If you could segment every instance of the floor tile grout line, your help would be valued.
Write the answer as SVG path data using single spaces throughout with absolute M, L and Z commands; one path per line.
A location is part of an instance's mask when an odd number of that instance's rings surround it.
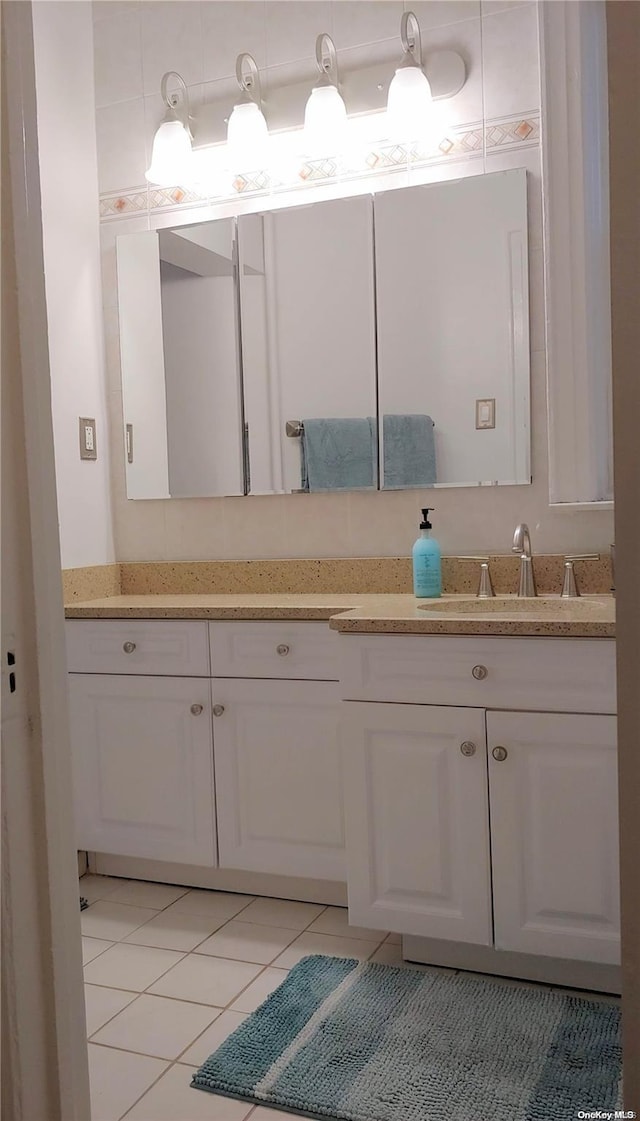
M 119 1121 L 124 1121 L 131 1112 L 140 1102 L 144 1096 L 150 1092 L 157 1084 L 174 1066 L 181 1065 L 186 1066 L 186 1064 L 180 1064 L 178 1060 L 161 1060 L 169 1062 L 167 1066 L 160 1074 L 145 1090 L 127 1109 L 125 1113 L 120 1116 Z M 251 1113 L 258 1107 L 249 1104 L 249 1112 L 241 1121 L 247 1121 Z M 139 1057 L 151 1057 L 142 1055 Z M 127 1052 L 135 1054 L 135 1052 Z
M 161 952 L 180 953 L 181 957 L 170 965 L 143 990 L 138 991 L 141 996 L 143 992 L 147 993 L 148 988 L 159 981 L 173 968 L 181 961 L 188 956 L 188 952 L 184 951 L 179 951 L 163 950 L 158 947 L 137 947 L 141 949 L 160 949 Z M 117 989 L 122 987 L 115 985 L 112 986 L 105 985 L 101 987 Z M 88 981 L 86 983 L 93 984 L 97 983 Z M 148 994 L 151 995 L 163 995 L 161 994 Z M 124 943 L 116 943 L 116 945 L 120 945 Z M 122 990 L 125 991 L 132 991 L 130 990 Z
M 87 962 L 83 962 L 83 977 L 84 975 L 84 968 L 103 954 L 109 949 L 111 949 L 113 945 L 117 945 L 117 942 L 110 942 L 108 946 L 103 949 L 97 954 Z M 93 936 L 82 935 L 83 939 L 85 937 L 89 938 Z M 106 939 L 96 939 L 98 940 L 107 941 Z
M 136 1055 L 140 1057 L 151 1058 L 170 1063 L 178 1063 L 182 1055 L 196 1042 L 199 1037 L 213 1025 L 221 1014 L 221 1011 L 213 1006 L 197 1005 L 201 1008 L 211 1008 L 218 1012 L 218 1015 L 214 1017 L 201 1033 L 195 1038 L 181 1051 L 177 1057 L 169 1058 L 148 1052 L 126 1047 L 113 1043 L 108 1043 L 94 1038 L 100 1031 L 110 1023 L 115 1017 L 110 1020 L 101 1026 L 86 1042 L 111 1050 L 115 1050 Z M 138 997 L 149 994 L 136 994 L 136 999 L 119 1011 L 124 1012 L 135 1003 Z
M 240 1011 L 231 1007 L 242 995 L 248 988 L 258 980 L 267 969 L 272 968 L 280 968 L 272 966 L 272 962 L 266 964 L 250 962 L 244 962 L 240 961 L 239 964 L 262 965 L 262 967 L 253 979 L 231 998 L 231 1000 L 224 1007 L 219 1009 L 218 1014 L 205 1029 L 188 1044 L 180 1053 L 175 1062 L 178 1062 L 181 1056 L 185 1054 L 198 1040 L 212 1025 L 218 1019 L 219 1019 L 223 1012 L 228 1011 Z M 138 992 L 137 996 L 145 995 L 154 996 L 161 996 L 164 994 L 152 993 L 148 990 L 162 978 L 160 977 L 154 981 L 144 990 Z M 321 916 L 317 915 L 300 931 L 294 932 L 295 936 L 288 945 L 291 945 L 293 941 L 303 933 L 307 932 L 309 926 Z M 181 961 L 196 951 L 187 951 L 181 959 Z M 221 931 L 227 923 L 234 921 L 235 915 L 219 928 Z M 179 962 L 175 962 L 162 976 L 166 976 L 166 973 L 170 971 Z M 238 959 L 220 958 L 218 960 L 234 961 Z M 212 1005 L 203 1005 L 203 1007 L 212 1007 L 218 1009 L 220 1006 Z M 198 955 L 203 958 L 210 957 L 215 957 L 215 955 Z M 175 997 L 167 997 L 167 999 L 174 999 L 180 1002 L 181 998 Z M 326 904 L 320 914 L 323 914 L 327 909 L 328 905 Z M 183 1001 L 183 1003 L 200 1003 L 195 1001 Z M 276 954 L 274 960 L 284 951 L 280 951 L 280 953 Z M 96 1043 L 96 1045 L 103 1046 L 108 1046 L 105 1044 Z M 289 970 L 285 969 L 284 968 L 285 977 Z M 131 1007 L 128 1005 L 120 1011 L 125 1011 L 127 1007 Z M 114 1048 L 112 1049 L 127 1050 L 123 1048 Z M 239 1013 L 245 1015 L 249 1015 L 252 1013 Z M 270 897 L 260 897 L 263 898 L 272 898 Z M 148 1057 L 157 1057 L 155 1056 L 145 1056 Z M 214 933 L 218 933 L 218 931 L 214 931 Z M 122 943 L 126 945 L 130 943 Z M 97 1029 L 96 1033 L 101 1029 Z M 130 1052 L 134 1054 L 138 1052 Z M 255 901 L 255 896 L 252 901 Z M 259 924 L 251 924 L 254 925 L 261 925 Z M 104 987 L 111 987 L 109 986 L 101 986 Z M 122 990 L 125 991 L 132 991 L 130 990 Z M 247 904 L 248 907 L 251 904 Z M 118 988 L 115 985 L 114 988 Z M 206 941 L 205 937 L 204 941 Z M 130 1003 L 136 1002 L 134 1001 Z
M 187 1001 L 174 997 L 165 997 L 160 994 L 153 994 L 146 991 L 141 992 L 130 990 L 123 990 L 113 989 L 112 991 L 130 992 L 134 999 L 115 1013 L 89 1036 L 87 1036 L 87 1042 L 96 1043 L 103 1046 L 111 1046 L 119 1050 L 127 1051 L 130 1049 L 102 1043 L 95 1039 L 96 1035 L 106 1027 L 118 1016 L 132 1007 L 140 997 L 147 996 L 158 999 L 172 1000 L 180 1003 L 194 1005 L 198 1008 L 208 1008 L 214 1010 L 217 1014 L 203 1030 L 207 1031 L 224 1010 L 215 1005 L 207 1005 L 193 1001 Z M 151 1057 L 160 1058 L 145 1052 L 131 1052 L 142 1054 Z M 188 1049 L 196 1039 L 194 1039 L 184 1050 Z
M 169 1062 L 167 1066 L 150 1085 L 146 1087 L 142 1094 L 129 1106 L 126 1109 L 125 1113 L 121 1114 L 119 1121 L 124 1121 L 125 1118 L 142 1099 L 147 1093 L 149 1093 L 165 1074 L 167 1074 L 173 1064 Z
M 123 1011 L 131 1006 L 137 1000 L 140 995 L 139 993 L 132 990 L 114 990 L 111 991 L 118 991 L 130 993 L 132 997 L 132 1000 L 122 1008 L 117 1011 L 106 1021 L 90 1035 L 87 1035 L 87 1043 L 92 1042 L 95 1035 L 105 1027 Z
M 201 1037 L 226 1011 L 234 1011 L 247 1017 L 252 1013 L 243 1013 L 232 1007 L 249 987 L 259 980 L 268 968 L 283 968 L 274 964 L 278 957 L 305 933 L 311 933 L 327 937 L 343 937 L 349 939 L 348 929 L 344 934 L 335 935 L 325 934 L 321 931 L 310 931 L 310 927 L 321 918 L 331 905 L 320 905 L 323 909 L 309 921 L 306 926 L 301 929 L 292 931 L 293 937 L 289 943 L 281 950 L 275 956 L 269 963 L 244 962 L 239 959 L 224 958 L 218 955 L 202 954 L 197 955 L 202 958 L 210 958 L 253 965 L 261 967 L 255 977 L 237 993 L 231 999 L 222 1009 L 215 1005 L 201 1005 L 201 1006 L 215 1009 L 218 1013 L 214 1018 L 179 1054 L 175 1059 L 171 1060 L 162 1059 L 157 1056 L 150 1056 L 142 1052 L 131 1051 L 125 1048 L 118 1048 L 108 1044 L 100 1043 L 91 1038 L 92 1045 L 118 1050 L 168 1063 L 166 1067 L 154 1081 L 127 1109 L 119 1121 L 123 1121 L 143 1097 L 152 1090 L 153 1086 L 175 1065 L 182 1065 L 187 1066 L 187 1064 L 180 1064 L 180 1060 L 190 1048 L 194 1046 Z M 133 1000 L 93 1033 L 95 1035 L 118 1015 L 135 1003 L 139 996 L 145 995 L 162 997 L 163 994 L 149 992 L 149 989 L 170 972 L 174 967 L 191 955 L 196 953 L 198 948 L 214 934 L 219 933 L 230 923 L 234 921 L 243 921 L 239 916 L 254 902 L 259 898 L 275 899 L 279 897 L 263 896 L 259 897 L 253 896 L 240 910 L 230 917 L 218 928 L 208 935 L 190 951 L 169 951 L 181 953 L 179 961 L 174 963 L 143 990 L 136 993 Z M 134 930 L 129 932 L 113 944 L 136 945 L 136 943 L 127 943 L 123 940 L 151 921 L 151 917 Z M 372 944 L 372 950 L 367 960 L 383 945 L 389 936 L 389 932 L 385 932 L 379 942 Z M 197 1001 L 186 1001 L 176 997 L 164 997 L 164 999 L 174 999 L 179 1002 L 201 1004 Z M 245 1116 L 244 1121 L 248 1120 L 258 1107 L 254 1105 L 250 1109 L 249 1113 Z M 154 917 L 174 904 L 167 904 L 165 908 L 155 910 Z M 286 966 L 282 970 L 286 978 L 289 970 Z M 352 938 L 352 940 L 364 942 L 369 940 Z M 117 986 L 101 986 L 101 987 L 117 989 Z M 249 924 L 262 927 L 270 924 Z M 95 960 L 107 951 L 105 950 L 96 956 Z M 124 989 L 119 991 L 135 992 L 135 990 Z M 179 912 L 175 913 L 189 914 L 189 912 Z M 162 949 L 163 947 L 145 947 Z M 188 892 L 178 898 L 183 898 Z M 193 916 L 197 917 L 207 917 L 205 916 Z M 283 927 L 279 929 L 289 929 Z
M 220 1016 L 223 1012 L 230 1011 L 234 1011 L 239 1012 L 239 1010 L 232 1008 L 232 1004 L 236 1002 L 249 987 L 256 982 L 265 972 L 269 968 L 279 968 L 273 965 L 273 961 L 263 966 L 259 973 L 241 990 L 237 993 L 227 1005 L 221 1011 Z M 308 927 L 315 921 L 328 909 L 328 905 L 324 905 L 323 909 L 320 913 L 320 915 L 315 916 L 302 930 L 296 933 L 296 938 L 302 934 L 308 931 Z M 191 1046 L 193 1046 L 204 1033 L 204 1030 L 200 1035 L 195 1038 L 189 1046 L 185 1048 L 181 1055 L 185 1054 L 187 1050 L 189 1050 Z M 239 1013 L 245 1015 L 250 1015 L 253 1013 Z M 290 970 L 284 970 L 286 976 Z M 199 955 L 203 957 L 206 956 L 214 956 L 212 955 Z M 274 897 L 259 897 L 262 898 L 276 898 Z M 262 964 L 260 963 L 246 963 L 249 964 Z M 272 960 L 275 961 L 279 954 Z M 234 960 L 232 959 L 220 959 L 223 960 Z M 229 922 L 233 921 L 231 918 Z M 295 937 L 292 942 L 296 940 Z M 219 928 L 223 930 L 223 927 Z M 290 946 L 293 943 L 289 943 Z M 209 1025 L 210 1028 L 213 1025 Z M 261 925 L 259 924 L 253 924 L 256 925 Z M 209 1030 L 207 1028 L 205 1031 Z M 220 1017 L 215 1018 L 219 1019 Z

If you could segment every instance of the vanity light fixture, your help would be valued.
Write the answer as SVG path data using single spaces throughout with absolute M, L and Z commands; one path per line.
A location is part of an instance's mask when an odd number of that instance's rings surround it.
M 404 55 L 389 86 L 387 106 L 387 120 L 389 137 L 399 141 L 418 139 L 428 133 L 432 125 L 433 99 L 431 86 L 422 66 L 422 51 L 420 27 L 416 15 L 411 11 L 407 11 L 402 14 L 401 25 L 401 38 Z
M 248 53 L 242 53 L 236 58 L 236 77 L 242 95 L 235 105 L 229 119 L 227 129 L 227 147 L 229 163 L 232 171 L 236 172 L 265 169 L 269 161 L 269 135 L 267 123 L 264 115 L 259 72 L 255 59 Z
M 312 90 L 305 107 L 303 143 L 307 157 L 319 158 L 340 154 L 344 148 L 347 124 L 347 112 L 345 103 L 338 89 L 338 69 L 337 54 L 334 42 L 328 34 L 324 33 L 318 36 L 316 42 L 316 61 L 321 77 Z
M 161 82 L 161 95 L 167 107 L 167 112 L 154 137 L 151 164 L 145 174 L 146 181 L 161 186 L 172 186 L 183 185 L 189 182 L 192 174 L 192 135 L 190 127 L 189 102 L 187 87 L 183 79 L 177 72 L 169 71 L 163 75 Z M 179 85 L 182 96 L 174 92 L 168 93 L 168 85 L 170 80 Z

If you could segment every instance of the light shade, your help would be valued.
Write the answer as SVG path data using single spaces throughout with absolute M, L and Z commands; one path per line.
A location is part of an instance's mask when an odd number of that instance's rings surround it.
M 345 145 L 347 124 L 347 111 L 344 101 L 335 85 L 320 84 L 313 88 L 306 104 L 305 112 L 303 141 L 306 155 L 311 158 L 319 158 L 342 154 Z
M 267 169 L 269 161 L 269 135 L 267 123 L 261 109 L 255 101 L 247 100 L 239 103 L 235 106 L 229 118 L 227 132 L 227 146 L 230 169 L 234 172 L 261 170 Z
M 163 121 L 156 132 L 153 144 L 151 165 L 144 175 L 148 182 L 161 186 L 170 186 L 183 185 L 189 182 L 192 174 L 192 150 L 190 136 L 182 122 L 176 119 Z
M 387 129 L 389 138 L 398 141 L 416 140 L 428 138 L 433 129 L 433 102 L 430 84 L 423 70 L 418 65 L 403 65 L 397 69 L 389 88 L 387 107 Z

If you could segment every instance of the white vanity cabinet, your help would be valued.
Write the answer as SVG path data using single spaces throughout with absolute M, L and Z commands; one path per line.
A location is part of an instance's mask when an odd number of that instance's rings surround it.
M 340 702 L 337 675 L 337 636 L 323 623 L 282 622 L 211 623 L 215 759 L 220 867 L 325 880 L 344 881 L 346 875 L 342 776 L 339 728 Z
M 91 620 L 67 623 L 71 738 L 77 847 L 90 851 L 211 866 L 216 864 L 215 812 L 210 687 L 205 623 Z
M 500 949 L 617 964 L 620 955 L 619 910 L 616 719 L 609 715 L 487 712 L 495 945 Z
M 203 868 L 261 873 L 344 884 L 346 878 L 342 774 L 339 729 L 340 698 L 337 677 L 337 637 L 325 622 L 165 620 L 93 620 L 68 620 L 67 635 L 75 814 L 78 847 L 93 852 Z
M 352 923 L 437 940 L 457 941 L 500 950 L 607 964 L 619 962 L 618 844 L 614 642 L 599 640 L 341 635 L 342 692 L 346 702 L 342 733 L 345 771 L 349 910 Z M 583 712 L 559 712 L 568 700 L 584 704 Z M 454 696 L 464 701 L 465 708 L 452 704 Z
M 348 891 L 350 920 L 357 925 L 488 945 L 492 942 L 486 740 L 484 712 L 468 708 L 361 703 L 346 703 L 342 728 L 347 816 Z

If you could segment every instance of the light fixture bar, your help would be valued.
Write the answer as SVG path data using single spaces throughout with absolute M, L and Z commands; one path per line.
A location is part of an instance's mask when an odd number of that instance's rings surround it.
M 396 66 L 403 60 L 395 60 L 390 50 L 389 57 L 369 66 L 358 66 L 351 69 L 340 65 L 339 86 L 350 116 L 378 114 L 385 109 L 389 84 Z M 314 77 L 321 77 L 315 57 L 310 65 L 308 77 L 269 88 L 268 99 L 269 130 L 277 132 L 299 127 L 301 107 L 305 105 Z M 429 81 L 434 101 L 445 100 L 457 94 L 464 85 L 466 78 L 465 64 L 460 54 L 452 50 L 426 51 L 424 59 L 424 71 Z M 227 121 L 238 99 L 238 93 L 230 92 L 226 92 L 197 107 L 197 132 L 195 142 L 197 149 L 226 141 Z M 245 90 L 245 83 L 256 82 L 251 64 L 243 67 L 240 89 L 250 97 L 249 90 Z M 406 39 L 411 39 L 410 27 Z M 325 48 L 323 62 L 327 61 Z

